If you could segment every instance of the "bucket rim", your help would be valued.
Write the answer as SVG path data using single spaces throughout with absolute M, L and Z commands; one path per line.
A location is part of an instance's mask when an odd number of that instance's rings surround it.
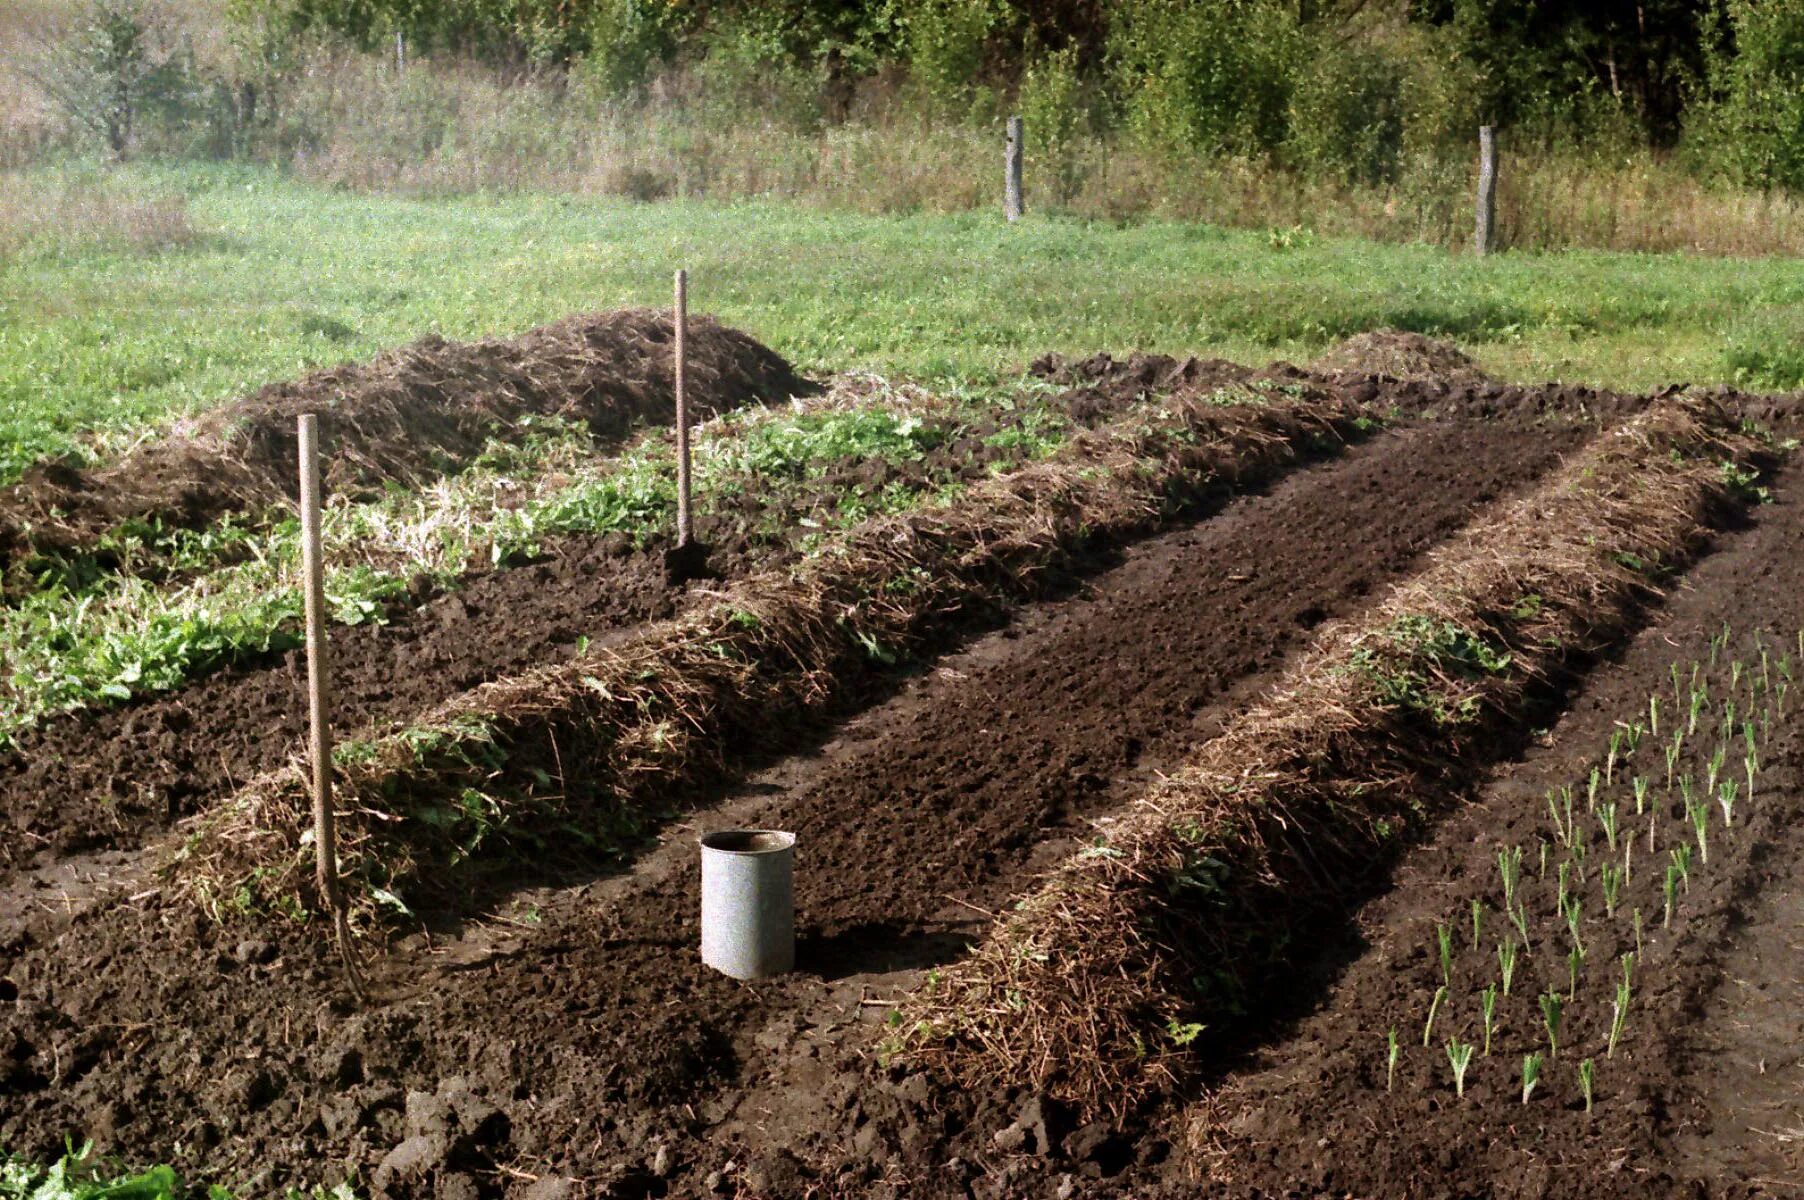
M 735 829 L 710 830 L 697 840 L 705 852 L 751 857 L 780 853 L 791 850 L 797 841 L 794 832 L 768 829 Z

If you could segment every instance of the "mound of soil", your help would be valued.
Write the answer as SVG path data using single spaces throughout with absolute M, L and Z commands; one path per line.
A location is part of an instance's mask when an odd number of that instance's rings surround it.
M 1483 378 L 1483 373 L 1473 359 L 1455 345 L 1417 333 L 1380 330 L 1358 334 L 1342 341 L 1309 364 L 1310 370 L 1319 374 L 1349 373 L 1384 376 L 1400 380 L 1447 380 Z
M 641 422 L 671 420 L 675 409 L 669 315 L 644 309 L 574 316 L 512 338 L 456 343 L 432 336 L 363 364 L 345 365 L 265 387 L 250 397 L 196 416 L 109 466 L 84 471 L 59 462 L 43 465 L 0 493 L 0 577 L 26 555 L 78 548 L 126 519 L 155 519 L 174 526 L 199 527 L 230 512 L 256 511 L 295 496 L 296 416 L 320 413 L 325 482 L 331 492 L 361 494 L 395 480 L 411 484 L 457 469 L 526 416 L 550 415 L 585 424 L 598 440 L 616 439 Z M 697 421 L 751 403 L 778 401 L 817 390 L 776 353 L 750 337 L 706 317 L 691 317 L 687 340 L 689 400 Z
M 1369 369 L 1349 358 L 1344 365 L 1326 365 L 1334 352 L 1305 369 L 1281 361 L 1256 369 L 1221 360 L 1138 353 L 1119 359 L 1105 352 L 1076 361 L 1053 352 L 1032 362 L 1029 374 L 1071 388 L 1073 397 L 1102 396 L 1132 389 L 1144 394 L 1162 391 L 1202 390 L 1236 385 L 1267 389 L 1303 386 L 1343 400 L 1372 406 L 1377 413 L 1421 417 L 1459 417 L 1480 419 L 1533 420 L 1550 417 L 1617 421 L 1640 411 L 1654 399 L 1680 391 L 1671 387 L 1653 395 L 1627 395 L 1575 384 L 1516 385 L 1491 380 L 1476 370 L 1453 370 L 1445 375 Z M 1458 349 L 1411 334 L 1367 334 L 1343 344 L 1343 349 L 1362 341 L 1382 346 L 1388 338 L 1426 345 L 1423 355 L 1448 352 L 1470 363 Z M 1790 411 L 1767 400 L 1720 391 L 1717 397 L 1758 417 L 1781 418 Z

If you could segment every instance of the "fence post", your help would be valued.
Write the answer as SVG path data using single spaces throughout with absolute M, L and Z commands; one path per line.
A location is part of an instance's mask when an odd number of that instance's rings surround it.
M 329 688 L 321 518 L 321 496 L 317 420 L 316 414 L 308 413 L 298 417 L 298 446 L 306 648 L 307 652 L 314 833 L 317 887 L 333 918 L 335 933 L 353 994 L 362 997 L 362 984 L 350 945 L 347 913 L 340 887 L 332 793 L 332 750 L 328 714 Z
M 1010 116 L 1007 121 L 1007 133 L 1005 157 L 1005 218 L 1011 222 L 1020 219 L 1023 214 L 1023 119 L 1019 116 Z
M 398 29 L 394 36 L 394 43 L 395 63 L 397 76 L 404 75 L 406 68 L 405 34 Z
M 686 347 L 687 283 L 686 268 L 675 271 L 674 336 L 674 381 L 678 493 L 677 528 L 677 546 L 680 551 L 689 545 L 692 537 L 689 415 L 686 396 Z
M 1497 152 L 1494 126 L 1486 125 L 1480 128 L 1480 165 L 1476 207 L 1476 219 L 1474 241 L 1475 254 L 1482 257 L 1490 253 L 1494 234 L 1494 211 L 1497 176 Z

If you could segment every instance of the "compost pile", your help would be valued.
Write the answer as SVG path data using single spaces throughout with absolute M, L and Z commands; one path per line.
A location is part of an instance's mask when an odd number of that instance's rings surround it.
M 554 417 L 586 426 L 599 445 L 617 440 L 639 424 L 668 422 L 674 410 L 670 317 L 646 309 L 568 317 L 512 338 L 455 343 L 433 335 L 364 364 L 345 365 L 265 387 L 249 397 L 198 414 L 111 464 L 89 470 L 61 463 L 45 464 L 0 493 L 0 577 L 29 555 L 75 550 L 128 521 L 198 529 L 231 513 L 254 517 L 295 495 L 296 416 L 320 413 L 326 488 L 333 492 L 366 492 L 393 483 L 415 485 L 457 469 L 495 439 L 505 440 L 531 417 Z M 700 317 L 688 330 L 688 385 L 691 408 L 699 420 L 749 404 L 778 402 L 814 391 L 782 358 L 747 335 Z

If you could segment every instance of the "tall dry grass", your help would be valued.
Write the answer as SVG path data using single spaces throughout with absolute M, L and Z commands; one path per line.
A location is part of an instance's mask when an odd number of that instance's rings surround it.
M 470 64 L 417 63 L 402 75 L 389 62 L 342 53 L 320 55 L 293 81 L 279 131 L 261 140 L 264 150 L 310 179 L 342 186 L 430 193 L 528 189 L 639 197 L 770 197 L 877 213 L 966 211 L 1000 204 L 1000 129 L 926 124 L 893 106 L 863 105 L 856 120 L 812 126 L 772 116 L 743 97 L 710 96 L 701 82 L 677 76 L 641 105 L 610 104 L 563 75 L 512 80 Z M 1324 235 L 1461 245 L 1471 238 L 1475 162 L 1428 160 L 1412 163 L 1394 186 L 1352 185 L 1246 159 L 1173 159 L 1112 136 L 1086 136 L 1047 152 L 1030 132 L 1027 171 L 1029 209 L 1116 221 L 1157 217 Z M 1804 252 L 1804 206 L 1785 196 L 1709 186 L 1670 158 L 1643 151 L 1605 161 L 1506 146 L 1499 189 L 1500 240 L 1504 246 L 1756 255 Z
M 8 0 L 0 5 L 0 169 L 23 165 L 44 152 L 60 133 L 61 121 L 48 98 L 21 69 L 39 45 L 52 36 L 72 8 L 69 0 Z

